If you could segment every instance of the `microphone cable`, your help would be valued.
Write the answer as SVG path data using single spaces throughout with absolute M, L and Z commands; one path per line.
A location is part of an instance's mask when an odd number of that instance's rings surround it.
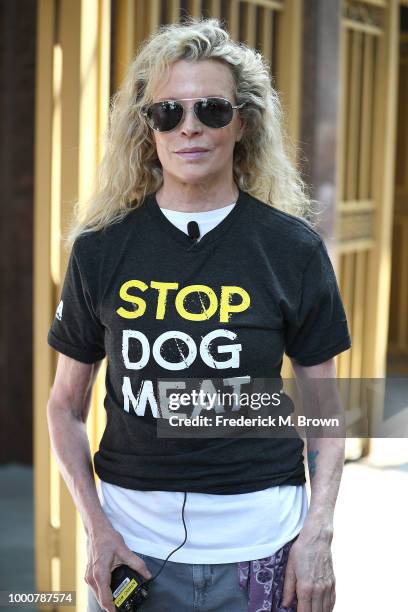
M 184 499 L 182 507 L 182 520 L 184 528 L 185 534 L 184 541 L 177 547 L 172 551 L 169 554 L 162 565 L 157 573 L 151 578 L 146 580 L 143 584 L 147 584 L 151 582 L 156 579 L 163 569 L 169 558 L 178 550 L 184 545 L 187 539 L 187 529 L 184 516 L 184 510 L 186 502 L 187 496 L 187 492 L 184 492 Z

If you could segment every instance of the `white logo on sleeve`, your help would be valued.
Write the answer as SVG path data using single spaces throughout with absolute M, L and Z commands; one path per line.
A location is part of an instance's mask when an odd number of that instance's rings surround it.
M 60 321 L 62 318 L 63 304 L 63 300 L 61 300 L 58 306 L 56 311 L 56 315 L 55 315 Z

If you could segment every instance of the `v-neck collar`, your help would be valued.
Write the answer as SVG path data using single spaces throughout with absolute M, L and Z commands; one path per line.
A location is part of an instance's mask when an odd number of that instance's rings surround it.
M 243 191 L 239 188 L 239 194 L 235 205 L 232 209 L 217 225 L 202 236 L 198 242 L 193 243 L 192 239 L 182 230 L 173 224 L 162 211 L 157 201 L 155 193 L 151 193 L 146 196 L 145 203 L 146 208 L 151 217 L 160 229 L 188 251 L 196 252 L 206 247 L 206 245 L 223 236 L 230 227 L 237 219 L 245 206 L 247 199 Z

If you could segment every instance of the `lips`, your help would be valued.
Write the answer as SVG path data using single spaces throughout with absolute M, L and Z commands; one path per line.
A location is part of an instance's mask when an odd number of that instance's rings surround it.
M 204 148 L 200 148 L 196 147 L 198 148 L 192 148 L 184 149 L 176 151 L 176 153 L 180 154 L 183 153 L 192 153 L 207 152 L 208 150 Z
M 202 148 L 195 147 L 193 148 L 180 150 L 175 153 L 182 159 L 186 161 L 191 161 L 198 160 L 205 157 L 209 150 Z

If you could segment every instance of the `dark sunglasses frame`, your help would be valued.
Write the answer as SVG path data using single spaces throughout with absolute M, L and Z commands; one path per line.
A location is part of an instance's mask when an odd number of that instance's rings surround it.
M 177 128 L 184 119 L 186 113 L 186 109 L 182 102 L 196 100 L 196 101 L 192 108 L 195 116 L 201 123 L 207 127 L 211 127 L 214 129 L 221 129 L 228 126 L 231 122 L 233 118 L 233 110 L 242 108 L 246 104 L 245 102 L 235 106 L 228 100 L 220 96 L 208 96 L 210 97 L 189 98 L 173 100 L 164 100 L 142 107 L 141 113 L 145 118 L 148 124 L 154 131 L 161 132 L 170 132 Z M 199 103 L 204 101 L 206 102 L 209 100 L 221 100 L 228 103 L 232 112 L 229 120 L 226 124 L 219 126 L 210 126 L 199 118 Z M 164 103 L 168 104 L 168 103 L 176 105 L 182 108 L 182 113 L 179 120 L 175 126 L 168 130 L 160 130 L 152 124 L 149 114 L 152 109 L 159 106 Z

